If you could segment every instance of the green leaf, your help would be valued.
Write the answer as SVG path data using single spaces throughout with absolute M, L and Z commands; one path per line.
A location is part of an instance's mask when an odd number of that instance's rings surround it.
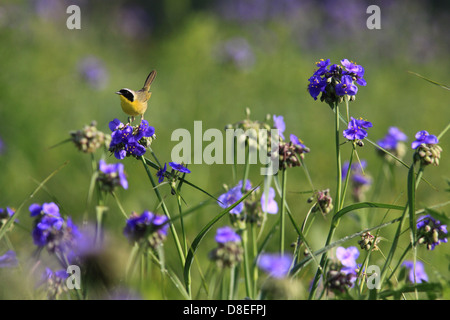
M 386 290 L 379 293 L 379 298 L 384 299 L 385 299 L 392 296 L 393 297 L 397 299 L 399 299 L 402 294 L 412 292 L 424 292 L 429 293 L 442 294 L 443 290 L 442 284 L 438 283 L 419 283 L 417 284 L 411 284 L 405 285 L 399 289 L 395 290 Z
M 396 205 L 382 203 L 366 202 L 360 202 L 362 203 L 358 203 L 350 205 L 338 211 L 334 217 L 334 219 L 339 219 L 344 215 L 352 211 L 365 208 L 380 208 L 385 209 L 400 210 L 404 210 L 405 208 L 404 206 L 400 206 Z
M 407 71 L 410 73 L 427 81 L 444 89 L 449 90 L 450 90 L 450 87 L 447 85 L 439 83 L 433 80 L 427 78 L 417 73 L 411 71 Z

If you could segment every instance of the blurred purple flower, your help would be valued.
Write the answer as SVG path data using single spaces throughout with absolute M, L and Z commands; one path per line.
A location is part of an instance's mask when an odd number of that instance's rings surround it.
M 167 216 L 158 215 L 146 210 L 140 215 L 134 212 L 131 214 L 130 218 L 126 221 L 126 225 L 123 232 L 125 236 L 130 242 L 139 241 L 145 237 L 151 235 L 155 236 L 154 239 L 158 238 L 158 241 L 152 244 L 158 244 L 166 237 L 168 228 L 169 227 L 168 220 Z
M 18 265 L 18 261 L 16 255 L 16 253 L 12 250 L 8 250 L 4 255 L 0 256 L 0 268 L 12 267 L 16 267 Z
M 338 247 L 336 250 L 336 256 L 343 266 L 349 268 L 356 268 L 357 266 L 356 260 L 359 256 L 359 251 L 356 247 L 352 246 L 347 248 L 342 247 Z
M 350 179 L 357 184 L 362 185 L 364 185 L 371 184 L 371 180 L 369 176 L 366 176 L 362 171 L 366 168 L 367 164 L 366 160 L 361 159 L 360 163 L 353 163 L 350 169 L 351 170 L 350 175 Z M 343 166 L 342 169 L 342 179 L 346 179 L 347 174 L 349 169 L 349 163 L 350 162 L 346 161 Z
M 241 241 L 241 237 L 234 231 L 234 229 L 228 226 L 224 226 L 226 227 L 218 228 L 217 230 L 215 238 L 216 242 L 221 244 L 229 242 L 239 242 Z
M 118 22 L 117 26 L 122 33 L 129 38 L 134 39 L 141 39 L 150 35 L 153 23 L 153 19 L 149 14 L 142 6 L 126 4 L 119 8 L 119 15 L 117 20 Z
M 220 61 L 224 63 L 232 63 L 239 69 L 243 70 L 251 68 L 255 62 L 255 56 L 253 52 L 252 48 L 246 39 L 241 37 L 236 37 L 228 40 L 220 44 L 217 49 L 217 56 Z
M 408 277 L 410 282 L 415 283 L 429 282 L 428 281 L 428 277 L 425 271 L 423 263 L 419 261 L 416 261 L 415 266 L 413 261 L 405 261 L 402 265 L 408 269 L 409 271 Z
M 108 191 L 113 190 L 116 186 L 120 186 L 124 188 L 124 189 L 128 189 L 128 183 L 124 169 L 124 165 L 121 163 L 111 164 L 107 164 L 102 158 L 99 162 L 99 175 L 98 180 L 102 182 L 103 186 L 106 187 Z
M 262 206 L 264 212 L 266 212 L 270 214 L 274 214 L 278 213 L 278 205 L 274 198 L 275 198 L 275 190 L 272 188 L 270 188 L 266 198 L 266 194 L 264 192 L 261 198 L 261 208 Z
M 262 253 L 257 262 L 258 267 L 267 273 L 271 276 L 275 278 L 281 278 L 286 277 L 288 273 L 292 263 L 292 256 L 287 254 L 283 255 L 277 254 Z
M 0 155 L 4 153 L 5 149 L 5 145 L 3 140 L 0 138 Z
M 218 202 L 219 206 L 225 209 L 231 206 L 241 199 L 243 195 L 242 192 L 242 185 L 240 186 L 238 185 L 218 197 Z M 230 210 L 231 215 L 232 214 L 240 214 L 242 211 L 244 207 L 244 203 L 242 202 L 237 205 L 237 206 Z
M 82 77 L 92 88 L 97 89 L 103 89 L 107 85 L 108 79 L 108 73 L 102 61 L 94 56 L 89 56 L 80 60 L 78 67 L 79 72 Z
M 407 136 L 399 129 L 396 127 L 390 127 L 387 134 L 386 134 L 384 138 L 378 141 L 377 144 L 381 147 L 387 150 L 395 150 L 399 142 L 403 142 L 407 140 Z
M 284 117 L 280 115 L 280 116 L 273 115 L 274 128 L 278 129 L 278 133 L 281 138 L 282 139 L 284 140 L 285 138 L 283 134 L 286 128 L 285 122 L 284 121 Z

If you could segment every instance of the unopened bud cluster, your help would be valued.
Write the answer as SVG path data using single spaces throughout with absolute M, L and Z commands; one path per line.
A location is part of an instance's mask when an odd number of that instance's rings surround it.
M 436 220 L 432 217 L 430 215 L 426 215 L 420 219 L 417 223 L 418 243 L 426 245 L 428 250 L 432 250 L 438 245 L 442 243 L 447 243 L 447 226 L 442 224 L 440 221 Z
M 312 209 L 311 208 L 311 212 L 315 212 L 319 211 L 324 215 L 328 214 L 333 208 L 332 199 L 330 195 L 330 190 L 328 189 L 324 189 L 326 190 L 318 191 L 315 194 L 315 195 L 308 199 L 308 202 L 311 202 L 315 200 L 316 202 Z
M 294 144 L 291 142 L 287 143 L 285 142 L 281 142 L 279 148 L 279 166 L 280 170 L 282 170 L 293 167 L 301 166 L 301 162 L 304 158 L 304 153 L 310 152 L 309 148 Z
M 210 259 L 216 262 L 216 263 L 219 268 L 228 267 L 233 267 L 238 264 L 243 260 L 243 250 L 240 242 L 228 241 L 224 243 L 218 243 L 218 247 L 212 250 L 209 255 Z
M 344 293 L 347 289 L 353 286 L 353 280 L 356 276 L 355 274 L 351 273 L 346 273 L 340 270 L 339 270 L 338 266 L 334 265 L 333 264 L 327 274 L 327 277 L 326 286 L 333 291 L 336 292 Z
M 379 249 L 377 245 L 379 243 L 379 239 L 377 238 L 369 232 L 364 232 L 361 236 L 361 240 L 358 241 L 359 246 L 360 244 L 361 249 L 369 251 L 370 250 L 374 251 Z
M 414 160 L 416 161 L 420 161 L 421 165 L 423 166 L 431 164 L 437 166 L 439 165 L 440 157 L 442 150 L 442 149 L 439 145 L 435 144 L 424 144 L 424 143 L 417 147 L 416 151 L 414 155 Z
M 102 146 L 109 147 L 110 140 L 110 136 L 105 134 L 97 129 L 96 126 L 97 125 L 96 121 L 92 121 L 90 125 L 86 125 L 80 130 L 70 132 L 71 139 L 77 148 L 81 151 L 85 153 L 92 153 Z

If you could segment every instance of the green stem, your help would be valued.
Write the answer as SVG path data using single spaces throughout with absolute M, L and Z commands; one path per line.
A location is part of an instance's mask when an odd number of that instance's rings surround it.
M 286 186 L 287 174 L 287 170 L 283 168 L 282 171 L 282 182 L 281 197 L 280 220 L 280 254 L 283 255 L 284 253 L 285 231 L 285 214 L 286 208 L 285 204 L 286 196 Z
M 243 259 L 244 259 L 245 282 L 246 294 L 249 298 L 253 298 L 250 271 L 250 262 L 248 256 L 248 232 L 245 228 L 242 232 L 242 240 L 244 255 Z
M 335 137 L 336 159 L 336 182 L 336 204 L 334 212 L 335 215 L 342 207 L 341 199 L 342 185 L 342 171 L 340 149 L 340 138 L 339 115 L 339 108 L 338 103 L 334 103 L 335 119 Z M 316 272 L 311 289 L 309 296 L 309 299 L 313 299 L 316 293 L 318 286 L 318 282 L 321 276 L 325 269 L 328 257 L 327 252 L 325 252 L 322 256 L 319 267 Z M 334 235 L 336 229 L 339 223 L 339 216 L 336 220 L 333 216 L 328 236 L 326 242 L 325 247 L 329 245 Z
M 162 210 L 169 220 L 171 220 L 170 214 L 168 209 L 157 187 L 154 179 L 151 173 L 149 168 L 146 163 L 145 159 L 142 155 L 140 158 L 143 164 L 150 181 L 152 185 L 156 195 L 158 199 L 161 204 Z M 177 233 L 175 227 L 173 223 L 170 223 L 169 225 L 172 235 L 174 239 L 177 250 L 181 264 L 182 264 L 183 267 L 185 263 L 185 258 L 183 252 Z

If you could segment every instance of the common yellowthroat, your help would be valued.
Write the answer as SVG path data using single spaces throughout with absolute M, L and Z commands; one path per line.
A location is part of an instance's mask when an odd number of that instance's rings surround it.
M 143 88 L 137 91 L 132 90 L 127 88 L 124 88 L 115 93 L 120 96 L 121 106 L 123 111 L 130 116 L 131 116 L 131 122 L 134 121 L 135 116 L 140 115 L 142 120 L 147 109 L 147 103 L 151 96 L 150 87 L 152 83 L 156 76 L 156 70 L 152 70 L 148 76 L 144 84 Z M 130 123 L 130 117 L 129 118 Z

